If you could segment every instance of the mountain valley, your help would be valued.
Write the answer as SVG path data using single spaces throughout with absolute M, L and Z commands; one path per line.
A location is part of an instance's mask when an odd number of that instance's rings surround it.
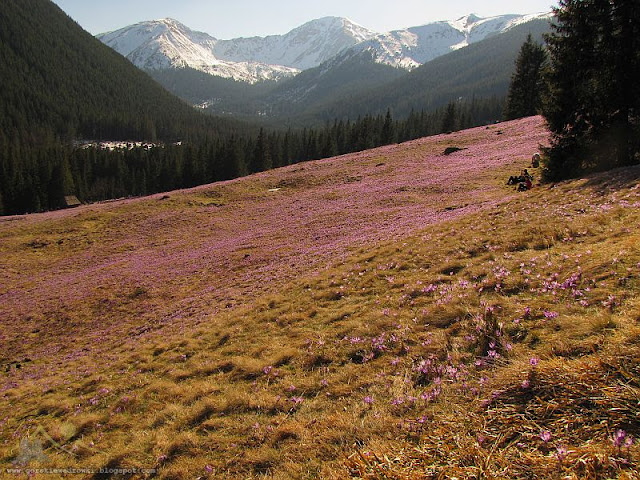
M 311 21 L 284 35 L 220 40 L 203 33 L 193 31 L 172 19 L 145 22 L 98 36 L 100 40 L 128 58 L 177 96 L 211 113 L 247 119 L 258 118 L 264 123 L 281 126 L 283 122 L 319 124 L 336 119 L 353 118 L 389 108 L 404 116 L 409 114 L 408 108 L 395 108 L 404 101 L 411 104 L 415 110 L 431 110 L 451 100 L 481 98 L 493 95 L 504 96 L 519 47 L 530 32 L 539 42 L 549 30 L 550 14 L 506 15 L 485 19 L 472 14 L 454 21 L 445 21 L 384 33 L 376 33 L 343 18 L 329 17 Z M 467 74 L 448 70 L 474 71 L 482 64 L 487 65 L 469 88 L 460 89 L 461 77 L 468 83 Z M 437 58 L 442 62 L 436 71 L 447 71 L 446 75 L 435 74 L 427 66 Z M 372 100 L 382 92 L 385 101 Z M 424 98 L 424 90 L 438 90 Z
M 338 16 L 313 20 L 283 35 L 221 40 L 168 19 L 145 22 L 103 35 L 113 48 L 86 31 L 52 0 L 0 0 L 0 477 L 163 480 L 566 479 L 640 480 L 640 142 L 639 104 L 634 88 L 640 82 L 639 7 L 633 2 L 578 1 L 554 10 L 566 36 L 558 36 L 547 15 L 470 16 L 386 33 L 374 32 Z M 134 18 L 135 2 L 120 8 L 108 1 L 118 18 Z M 98 2 L 80 2 L 94 14 Z
M 531 154 L 549 139 L 541 117 L 532 117 L 278 169 L 239 179 L 145 197 L 80 206 L 76 209 L 0 219 L 0 316 L 3 320 L 0 389 L 0 458 L 18 470 L 16 437 L 45 445 L 46 468 L 144 469 L 163 479 L 222 478 L 361 478 L 374 473 L 398 478 L 443 477 L 473 478 L 480 461 L 487 476 L 557 478 L 559 451 L 564 473 L 593 468 L 611 478 L 633 478 L 640 447 L 633 439 L 639 389 L 638 300 L 640 257 L 637 247 L 640 199 L 638 166 L 517 192 L 504 179 L 530 165 Z M 612 431 L 633 438 L 627 448 L 613 442 Z M 518 446 L 503 441 L 506 434 L 517 438 Z

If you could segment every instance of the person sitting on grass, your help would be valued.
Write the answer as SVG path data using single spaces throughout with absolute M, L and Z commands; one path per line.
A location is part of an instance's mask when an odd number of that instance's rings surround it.
M 532 176 L 528 175 L 524 177 L 524 181 L 519 183 L 518 186 L 517 190 L 520 191 L 526 191 L 531 189 L 532 187 Z
M 537 168 L 539 167 L 541 158 L 539 153 L 536 152 L 532 157 L 532 166 L 533 168 Z
M 507 181 L 507 185 L 518 185 L 518 184 L 526 182 L 526 181 L 528 177 L 531 181 L 533 177 L 529 174 L 527 169 L 522 170 L 522 171 L 520 176 L 510 176 L 509 180 Z

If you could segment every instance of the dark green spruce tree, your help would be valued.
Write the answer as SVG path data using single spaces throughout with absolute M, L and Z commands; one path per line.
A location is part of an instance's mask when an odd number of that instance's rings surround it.
M 521 118 L 538 114 L 541 110 L 543 93 L 545 84 L 543 74 L 547 58 L 546 50 L 543 46 L 533 41 L 532 36 L 528 35 L 527 39 L 521 48 L 515 64 L 515 71 L 512 76 L 504 116 L 506 120 Z
M 546 39 L 551 63 L 548 77 L 549 94 L 544 104 L 543 113 L 551 131 L 551 146 L 546 149 L 545 176 L 546 180 L 557 180 L 579 175 L 585 172 L 608 169 L 638 163 L 640 150 L 640 98 L 635 90 L 640 83 L 640 3 L 636 0 L 560 0 L 558 8 L 554 9 L 557 20 L 550 35 Z
M 456 105 L 452 100 L 447 105 L 443 115 L 441 124 L 440 131 L 445 133 L 452 132 L 457 130 L 458 112 Z
M 394 123 L 391 115 L 390 108 L 387 111 L 382 129 L 380 143 L 383 145 L 388 145 L 394 143 L 396 140 L 396 135 Z
M 255 146 L 252 153 L 252 157 L 249 162 L 249 171 L 253 173 L 265 171 L 271 169 L 273 166 L 273 162 L 266 134 L 262 127 L 255 142 Z

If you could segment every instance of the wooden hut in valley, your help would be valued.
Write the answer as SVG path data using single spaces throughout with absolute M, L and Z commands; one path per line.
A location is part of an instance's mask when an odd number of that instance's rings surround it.
M 81 205 L 81 203 L 78 198 L 74 195 L 65 195 L 64 198 L 64 206 L 65 208 L 69 208 L 76 207 Z

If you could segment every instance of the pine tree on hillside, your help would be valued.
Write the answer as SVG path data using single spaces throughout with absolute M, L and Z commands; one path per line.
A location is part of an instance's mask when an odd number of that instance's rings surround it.
M 385 118 L 381 134 L 381 145 L 388 145 L 393 143 L 396 141 L 396 137 L 395 126 L 391 114 L 390 109 L 388 109 Z
M 261 128 L 258 136 L 255 142 L 255 146 L 252 152 L 252 157 L 249 162 L 249 171 L 253 173 L 269 170 L 273 167 L 273 162 L 266 134 L 263 128 Z
M 449 102 L 444 112 L 441 124 L 440 131 L 444 133 L 452 132 L 457 130 L 457 126 L 458 112 L 456 106 L 454 102 Z
M 506 120 L 510 120 L 538 114 L 542 106 L 542 97 L 544 86 L 543 72 L 547 58 L 546 50 L 543 46 L 533 41 L 532 36 L 528 35 L 527 40 L 522 46 L 515 64 L 515 71 L 512 76 L 504 115 Z
M 618 1 L 613 2 L 612 12 L 613 16 L 613 44 L 610 49 L 615 53 L 612 59 L 613 66 L 611 79 L 613 86 L 611 90 L 612 95 L 610 108 L 613 113 L 612 121 L 615 138 L 618 147 L 618 164 L 627 165 L 640 162 L 640 158 L 634 158 L 640 151 L 640 100 L 637 90 L 640 80 L 640 2 L 634 0 Z
M 640 3 L 636 0 L 560 0 L 558 8 L 554 9 L 557 19 L 553 33 L 546 37 L 550 57 L 549 94 L 542 109 L 552 134 L 550 147 L 546 151 L 545 178 L 551 181 L 578 175 L 585 171 L 600 170 L 637 163 L 640 150 L 640 99 L 632 86 L 640 84 Z

